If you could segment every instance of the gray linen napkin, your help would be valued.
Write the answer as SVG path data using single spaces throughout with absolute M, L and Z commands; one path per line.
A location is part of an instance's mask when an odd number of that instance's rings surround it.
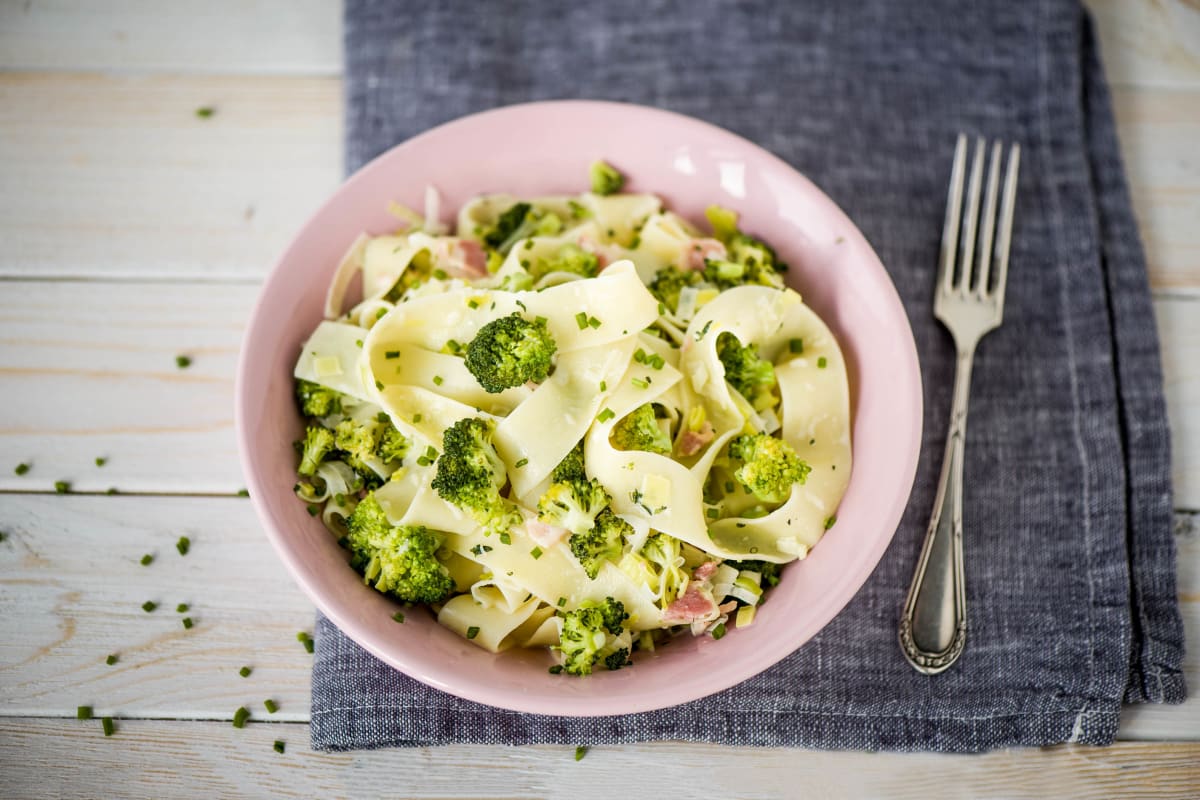
M 1088 19 L 1075 0 L 1026 2 L 701 2 L 642 0 L 579 4 L 520 2 L 493 4 L 348 0 L 345 13 L 347 168 L 353 170 L 391 146 L 436 124 L 482 109 L 536 99 L 583 97 L 638 102 L 683 112 L 731 129 L 781 156 L 824 188 L 860 226 L 890 271 L 913 321 L 925 381 L 926 435 L 912 501 L 891 547 L 858 596 L 818 637 L 766 673 L 710 698 L 657 712 L 597 719 L 536 716 L 492 709 L 440 693 L 382 665 L 322 618 L 317 627 L 311 739 L 319 750 L 470 742 L 601 744 L 653 739 L 701 740 L 738 745 L 961 751 L 1074 741 L 1105 745 L 1117 732 L 1120 702 L 1182 702 L 1182 627 L 1176 602 L 1167 427 L 1145 266 L 1120 164 L 1110 103 Z M 967 565 L 972 632 L 968 648 L 955 668 L 934 679 L 916 674 L 898 653 L 896 625 L 931 506 L 944 437 L 953 365 L 951 340 L 931 316 L 931 294 L 952 145 L 959 130 L 1018 141 L 1024 148 L 1005 325 L 983 341 L 976 359 L 966 471 Z

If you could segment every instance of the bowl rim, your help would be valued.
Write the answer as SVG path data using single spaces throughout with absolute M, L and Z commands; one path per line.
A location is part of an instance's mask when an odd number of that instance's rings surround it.
M 593 717 L 642 712 L 673 706 L 715 694 L 761 673 L 800 648 L 825 627 L 867 583 L 893 539 L 909 501 L 918 466 L 923 425 L 923 391 L 918 352 L 909 319 L 896 287 L 874 248 L 840 206 L 805 175 L 769 150 L 720 126 L 680 113 L 644 105 L 609 101 L 570 99 L 518 103 L 489 109 L 450 120 L 400 142 L 368 161 L 336 187 L 297 229 L 265 278 L 247 321 L 237 367 L 235 386 L 235 425 L 239 459 L 258 521 L 293 579 L 319 611 L 352 640 L 386 664 L 427 685 L 468 700 L 509 710 L 565 717 Z M 350 193 L 384 162 L 457 129 L 477 125 L 497 116 L 580 111 L 641 116 L 648 124 L 658 120 L 695 128 L 709 139 L 755 155 L 758 160 L 804 184 L 827 206 L 831 215 L 859 240 L 857 244 L 882 272 L 885 298 L 899 309 L 904 328 L 903 369 L 914 377 L 906 402 L 914 412 L 904 450 L 907 456 L 896 479 L 897 491 L 889 506 L 878 515 L 888 534 L 877 536 L 853 563 L 854 585 L 829 596 L 805 616 L 818 622 L 808 636 L 760 651 L 740 669 L 725 669 L 711 685 L 692 685 L 665 701 L 643 696 L 612 699 L 577 696 L 552 698 L 519 694 L 500 696 L 472 682 L 428 674 L 415 669 L 397 654 L 353 635 L 352 609 L 320 592 L 310 577 L 310 567 L 292 546 L 263 499 L 263 493 L 273 488 L 260 483 L 248 422 L 247 387 L 251 380 L 252 354 L 246 343 L 268 315 L 273 288 L 281 281 L 304 233 L 321 220 L 344 194 Z

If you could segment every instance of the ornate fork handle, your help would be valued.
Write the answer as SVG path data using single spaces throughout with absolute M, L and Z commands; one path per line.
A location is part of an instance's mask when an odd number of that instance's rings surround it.
M 974 346 L 973 342 L 966 348 L 959 347 L 953 401 L 945 450 L 934 507 L 916 570 L 909 591 L 899 630 L 900 642 L 905 658 L 920 672 L 932 675 L 942 672 L 955 662 L 965 647 L 967 632 L 967 616 L 964 572 L 962 496 L 964 451 L 969 392 Z

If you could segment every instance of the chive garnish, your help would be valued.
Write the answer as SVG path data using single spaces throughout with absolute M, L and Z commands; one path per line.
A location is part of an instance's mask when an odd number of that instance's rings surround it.
M 515 463 L 515 468 L 520 468 L 525 466 L 529 463 L 527 458 L 522 458 Z
M 29 472 L 31 465 L 27 463 L 19 463 L 14 469 L 14 473 L 18 476 L 22 476 Z
M 310 516 L 314 517 L 318 515 L 320 511 L 320 506 L 313 504 L 309 504 L 306 509 Z
M 557 605 L 560 607 L 566 606 L 565 605 L 568 600 L 564 597 L 559 597 L 557 601 Z
M 117 495 L 118 491 L 116 487 L 110 487 L 106 492 L 107 495 Z M 248 496 L 247 492 L 244 496 Z
M 615 417 L 615 412 L 608 408 L 604 408 L 600 413 L 597 418 L 599 422 L 603 423 Z
M 589 748 L 585 746 L 577 746 L 575 750 L 575 760 L 578 761 L 582 760 L 587 753 Z
M 589 317 L 587 321 L 588 325 L 594 329 L 598 329 L 602 323 L 598 318 L 594 317 Z
M 107 462 L 107 457 L 95 457 L 95 465 L 98 467 L 103 467 Z
M 412 420 L 413 424 L 419 424 L 423 418 L 422 414 L 418 413 L 414 415 Z
M 467 639 L 472 640 L 477 636 L 480 630 L 479 626 L 471 626 L 467 628 L 466 637 Z
M 195 110 L 195 114 L 197 118 L 204 119 L 211 118 L 215 112 L 215 108 L 208 106 L 200 107 Z
M 443 384 L 444 380 L 440 375 L 435 375 L 432 379 L 432 381 L 435 385 L 440 386 Z
M 827 365 L 827 358 L 822 356 L 818 358 L 817 364 L 818 368 L 824 369 Z
M 504 532 L 499 535 L 499 539 L 502 544 L 509 545 L 511 544 L 511 537 L 508 532 Z
M 113 735 L 115 731 L 114 719 L 110 717 L 105 717 L 101 719 L 102 729 L 105 736 L 108 737 Z
M 584 312 L 580 312 L 575 315 L 576 322 L 580 330 L 586 329 L 588 325 L 588 315 Z
M 278 710 L 278 705 L 271 699 L 266 699 L 264 702 L 264 706 L 268 712 L 268 713 L 273 714 Z
M 283 754 L 286 746 L 284 741 L 280 740 L 275 740 L 273 746 L 274 751 L 278 753 Z
M 803 354 L 803 342 L 801 338 L 789 339 L 789 349 L 792 354 Z
M 631 381 L 632 385 L 640 389 L 645 389 L 649 387 L 649 382 L 646 380 L 638 378 L 632 378 Z
M 117 654 L 109 654 L 106 659 L 106 664 L 110 666 L 115 665 L 119 660 Z
M 243 488 L 238 490 L 237 495 L 239 497 L 249 497 L 250 495 L 248 489 Z M 110 490 L 110 494 L 115 494 L 117 490 L 114 489 Z
M 182 620 L 182 624 L 185 629 L 190 629 L 194 626 L 194 621 L 189 617 L 184 617 Z
M 185 355 L 179 355 L 175 357 L 175 362 L 178 369 L 186 369 L 191 365 L 192 361 L 190 357 Z
M 394 622 L 400 623 L 404 623 L 405 619 L 405 615 L 401 612 L 397 612 L 391 616 Z
M 398 350 L 394 350 L 390 351 L 385 351 L 385 359 L 395 359 L 399 357 L 400 353 Z
M 243 706 L 238 708 L 234 713 L 232 721 L 232 726 L 239 729 L 244 728 L 246 720 L 249 718 L 250 714 L 249 710 Z
M 607 390 L 607 385 L 606 381 L 601 381 L 599 385 L 599 390 L 603 392 Z
M 151 601 L 147 601 L 142 604 L 141 608 L 144 612 L 149 613 L 153 612 L 159 606 L 156 602 Z
M 712 631 L 712 639 L 718 640 L 722 638 L 726 633 L 726 628 L 724 623 L 719 623 Z
M 181 556 L 187 556 L 190 546 L 190 539 L 186 536 L 181 536 L 176 543 L 176 548 Z
M 242 678 L 248 678 L 252 673 L 252 668 L 248 666 L 243 666 L 238 673 Z
M 825 520 L 824 525 L 825 530 L 832 528 L 836 523 L 837 519 L 837 515 L 832 515 Z
M 69 481 L 55 481 L 54 486 L 56 493 L 63 494 L 70 492 L 71 485 Z
M 355 343 L 357 347 L 361 349 L 363 346 L 363 340 L 361 339 L 356 339 Z
M 297 633 L 296 637 L 297 641 L 301 642 L 305 649 L 310 654 L 314 652 L 314 641 L 307 632 L 302 631 Z
M 93 719 L 93 707 L 89 706 L 79 706 L 77 709 L 77 719 L 83 720 Z
M 563 670 L 562 665 L 554 665 L 548 668 L 548 672 L 555 675 L 560 674 Z
M 468 302 L 468 306 L 473 309 L 477 309 L 480 305 L 478 301 L 472 298 Z
M 540 325 L 544 325 L 548 323 L 548 318 L 539 315 L 535 317 L 535 324 Z
M 139 561 L 142 566 L 148 566 L 153 562 L 154 558 L 153 554 L 144 554 Z
M 535 546 L 530 552 L 531 557 L 536 560 L 540 558 L 543 552 L 540 548 Z

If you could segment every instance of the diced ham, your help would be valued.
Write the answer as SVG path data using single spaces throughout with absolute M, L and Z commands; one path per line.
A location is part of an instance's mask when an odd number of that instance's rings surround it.
M 526 532 L 540 547 L 549 548 L 561 542 L 569 533 L 567 529 L 559 526 L 542 522 L 535 519 L 531 519 L 526 522 Z
M 737 607 L 737 601 L 730 601 L 720 605 L 718 609 L 721 614 L 728 614 L 733 612 Z
M 691 456 L 697 453 L 715 438 L 715 433 L 710 422 L 706 421 L 700 431 L 685 431 L 679 442 L 678 451 L 682 456 Z
M 717 606 L 714 600 L 700 589 L 696 584 L 692 582 L 684 593 L 665 609 L 662 620 L 668 624 L 677 624 L 688 623 L 717 615 Z
M 683 259 L 685 268 L 698 271 L 703 270 L 707 259 L 724 259 L 728 255 L 725 246 L 719 240 L 708 238 L 699 238 L 686 245 Z
M 718 562 L 714 561 L 707 561 L 696 568 L 693 573 L 693 579 L 697 581 L 705 581 L 711 578 L 717 570 L 719 566 Z
M 481 277 L 487 274 L 487 257 L 480 243 L 471 239 L 458 239 L 458 245 L 462 266 L 464 271 L 477 277 Z

